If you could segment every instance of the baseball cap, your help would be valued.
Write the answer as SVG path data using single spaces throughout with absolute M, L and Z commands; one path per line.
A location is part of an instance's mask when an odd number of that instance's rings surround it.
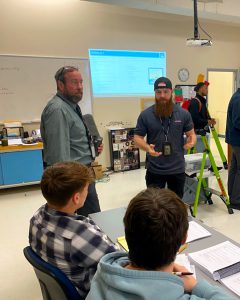
M 205 85 L 206 86 L 210 85 L 209 84 L 209 82 L 207 81 L 203 81 L 205 82 L 200 82 L 195 86 L 194 91 L 198 92 L 201 87 Z
M 172 89 L 172 84 L 170 80 L 168 78 L 164 77 L 161 77 L 157 79 L 154 84 L 154 90 L 162 88 L 165 88 Z

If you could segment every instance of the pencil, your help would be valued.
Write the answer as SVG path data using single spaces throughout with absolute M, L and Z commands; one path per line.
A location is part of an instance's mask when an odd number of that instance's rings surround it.
M 193 275 L 193 273 L 191 272 L 172 272 L 172 274 L 179 276 L 189 275 Z
M 184 245 L 179 249 L 178 254 L 179 254 L 185 250 L 189 245 L 189 243 L 188 243 Z

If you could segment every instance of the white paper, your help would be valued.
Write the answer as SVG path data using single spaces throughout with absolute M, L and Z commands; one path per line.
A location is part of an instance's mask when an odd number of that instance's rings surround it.
M 186 243 L 192 242 L 192 241 L 196 240 L 210 236 L 211 236 L 211 233 L 202 226 L 197 223 L 194 221 L 190 221 L 189 224 L 188 235 Z
M 176 263 L 185 267 L 190 271 L 190 262 L 187 256 L 188 255 L 182 254 L 178 254 L 176 257 L 175 261 Z
M 21 138 L 10 138 L 12 139 L 8 139 L 8 145 L 22 145 L 22 141 Z
M 119 144 L 117 144 L 113 143 L 113 151 L 118 151 L 119 149 Z
M 240 261 L 240 248 L 230 242 L 231 241 L 228 241 L 224 242 L 197 252 L 191 253 L 189 255 L 192 259 L 202 266 L 211 273 L 226 267 L 235 264 Z
M 240 296 L 240 273 L 238 273 L 227 277 L 223 279 L 221 279 L 221 281 L 224 285 L 235 293 Z
M 190 262 L 187 256 L 188 255 L 182 254 L 178 254 L 176 257 L 175 262 L 178 264 L 183 266 L 188 270 L 194 274 L 192 275 L 196 278 L 195 266 L 190 264 Z

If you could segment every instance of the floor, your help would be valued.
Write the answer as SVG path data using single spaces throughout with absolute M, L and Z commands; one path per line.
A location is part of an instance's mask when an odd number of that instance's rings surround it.
M 41 194 L 38 186 L 33 186 L 14 189 L 0 190 L 0 209 L 1 213 L 0 224 L 1 248 L 0 249 L 0 299 L 13 300 L 42 300 L 40 289 L 34 273 L 31 266 L 27 262 L 22 254 L 22 250 L 28 243 L 28 232 L 29 220 L 33 214 L 45 201 Z M 122 173 L 114 173 L 108 176 L 111 180 L 97 183 L 97 188 L 101 204 L 102 210 L 111 209 L 128 205 L 129 200 L 145 187 L 145 170 L 141 169 Z M 240 243 L 240 211 L 234 210 L 234 214 L 229 215 L 225 205 L 217 196 L 213 196 L 214 205 L 208 205 L 200 202 L 197 213 L 197 218 L 202 220 L 208 225 L 216 229 L 226 235 L 230 238 Z M 226 187 L 227 171 L 223 170 L 221 175 Z M 217 187 L 215 176 L 210 181 L 210 186 L 214 188 Z M 212 149 L 215 154 L 216 161 L 220 161 L 213 143 Z M 222 147 L 226 150 L 224 142 Z

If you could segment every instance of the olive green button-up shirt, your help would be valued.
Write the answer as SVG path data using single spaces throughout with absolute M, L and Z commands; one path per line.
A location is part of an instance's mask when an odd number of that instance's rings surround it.
M 40 129 L 43 142 L 44 149 L 43 151 L 44 161 L 47 165 L 51 165 L 57 162 L 64 161 L 78 161 L 86 165 L 91 163 L 92 158 L 85 126 L 76 111 L 77 104 L 73 103 L 66 99 L 58 92 L 48 103 L 42 112 Z

